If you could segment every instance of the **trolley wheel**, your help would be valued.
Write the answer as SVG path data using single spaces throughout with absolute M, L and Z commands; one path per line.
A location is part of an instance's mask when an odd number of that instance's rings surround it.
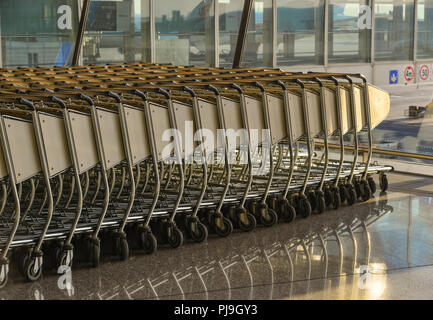
M 356 197 L 357 199 L 361 197 L 362 196 L 362 192 L 360 182 L 358 181 L 354 181 L 353 184 L 356 194 Z
M 347 191 L 346 197 L 347 195 L 347 201 L 349 205 L 351 205 L 355 204 L 357 199 L 357 196 L 354 185 L 350 183 L 347 183 L 345 189 L 346 187 L 346 193 Z
M 272 197 L 268 197 L 267 201 L 268 207 L 274 210 L 278 209 L 277 208 L 277 206 L 278 200 L 276 196 L 270 196 Z
M 293 222 L 295 220 L 296 216 L 296 211 L 294 207 L 292 206 L 288 200 L 284 199 L 279 201 L 279 205 L 278 206 L 280 214 L 280 217 L 284 222 L 289 223 Z
M 384 174 L 380 174 L 379 177 L 380 187 L 382 192 L 386 192 L 388 190 L 389 182 L 388 184 L 388 179 L 386 175 L 386 174 L 382 173 Z
M 266 227 L 270 227 L 276 224 L 278 220 L 278 217 L 276 212 L 265 204 L 260 204 L 259 207 L 260 219 L 260 223 Z
M 317 208 L 316 206 L 317 213 L 321 214 L 325 211 L 326 207 L 326 203 L 325 194 L 323 191 L 320 191 L 316 192 L 316 198 Z
M 138 235 L 139 241 L 138 239 L 140 249 L 142 249 L 143 250 L 145 254 L 152 254 L 156 251 L 157 245 L 157 240 L 150 229 L 150 228 L 144 229 L 146 228 L 141 228 Z
M 361 180 L 360 183 L 361 193 L 361 197 L 362 201 L 367 201 L 372 197 L 372 193 L 368 182 L 367 180 Z
M 215 232 L 218 236 L 222 237 L 226 237 L 230 235 L 231 234 L 233 230 L 233 226 L 230 220 L 221 215 L 216 215 L 214 223 Z
M 167 230 L 167 239 L 170 246 L 175 249 L 175 248 L 179 248 L 183 243 L 183 238 L 184 240 L 183 234 L 179 228 L 175 225 L 170 225 L 172 226 L 168 226 L 169 230 Z
M 242 231 L 249 232 L 255 229 L 257 224 L 256 218 L 250 213 L 245 210 L 247 209 L 241 208 L 238 211 L 238 217 L 239 227 Z
M 338 210 L 341 206 L 341 199 L 340 192 L 338 187 L 332 187 L 331 190 L 332 195 L 333 199 L 332 203 L 333 207 L 334 210 Z
M 298 215 L 305 219 L 309 217 L 311 215 L 312 211 L 311 205 L 306 196 L 304 195 L 300 196 L 299 196 L 297 200 L 297 206 L 296 211 Z
M 0 261 L 0 289 L 4 288 L 6 285 L 8 281 L 8 261 L 6 260 L 4 261 Z
M 207 239 L 208 235 L 208 231 L 205 225 L 199 221 L 194 221 L 196 222 L 191 222 L 195 224 L 195 226 L 192 226 L 191 224 L 190 228 L 189 233 L 193 241 L 200 243 L 205 241 Z
M 333 204 L 333 194 L 331 190 L 331 188 L 327 187 L 325 188 L 324 189 L 325 202 L 327 208 Z
M 65 266 L 71 268 L 73 263 L 73 259 L 71 258 L 70 261 L 68 261 L 68 250 L 64 248 L 62 248 L 60 252 L 57 253 L 57 259 L 56 264 L 57 268 L 61 266 Z M 71 256 L 72 258 L 73 254 L 73 248 L 69 249 L 71 252 Z
M 89 249 L 90 257 L 91 266 L 95 268 L 99 266 L 100 262 L 100 240 L 91 238 L 89 241 L 90 241 Z
M 345 203 L 347 199 L 347 191 L 344 185 L 342 184 L 340 184 L 339 187 L 339 191 L 341 203 Z
M 34 255 L 33 256 L 33 252 L 29 252 L 24 258 L 23 264 L 25 273 L 25 277 L 27 281 L 33 282 L 37 281 L 41 278 L 42 274 L 42 263 L 39 265 L 37 261 L 38 258 L 42 259 L 42 257 L 38 257 Z
M 116 236 L 115 241 L 114 239 L 116 250 L 115 254 L 120 257 L 121 261 L 125 261 L 129 259 L 129 246 L 126 237 L 123 235 L 118 235 L 120 236 Z
M 316 210 L 317 206 L 316 195 L 314 191 L 311 191 L 307 192 L 307 197 L 311 206 L 311 210 L 314 211 Z
M 371 176 L 367 179 L 372 195 L 376 192 L 377 188 L 375 180 Z

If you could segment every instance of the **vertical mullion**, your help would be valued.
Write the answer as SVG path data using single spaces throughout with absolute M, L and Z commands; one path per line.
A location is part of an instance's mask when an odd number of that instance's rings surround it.
M 375 0 L 370 0 L 371 14 L 371 31 L 370 42 L 371 40 L 370 47 L 370 60 L 372 65 L 374 65 L 375 61 Z
M 323 53 L 323 63 L 325 68 L 328 67 L 328 55 L 329 45 L 328 40 L 329 34 L 328 36 L 329 28 L 329 0 L 325 0 L 324 3 L 324 34 L 323 39 L 324 43 L 323 48 L 324 52 Z
M 155 37 L 156 35 L 155 30 L 155 26 L 154 7 L 154 0 L 149 0 L 149 14 L 150 24 L 149 28 L 150 36 L 150 62 L 153 63 L 155 62 L 155 45 L 156 41 Z
M 278 44 L 277 15 L 277 0 L 272 0 L 272 67 L 275 68 L 277 67 L 277 48 Z
M 214 65 L 215 67 L 219 67 L 219 0 L 214 0 L 214 56 Z
M 412 45 L 413 43 L 413 49 L 412 53 L 413 55 L 412 60 L 415 62 L 417 59 L 417 49 L 418 41 L 417 37 L 418 31 L 418 25 L 417 21 L 418 11 L 418 0 L 414 0 L 414 20 L 413 35 L 413 40 Z

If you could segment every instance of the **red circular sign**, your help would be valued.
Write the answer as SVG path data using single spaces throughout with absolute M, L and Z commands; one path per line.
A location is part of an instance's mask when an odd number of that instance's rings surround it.
M 409 82 L 413 80 L 414 78 L 414 73 L 415 75 L 414 68 L 412 66 L 408 66 L 408 68 L 407 66 L 404 72 L 404 76 L 405 80 Z
M 420 79 L 425 81 L 426 80 L 429 78 L 430 74 L 430 70 L 428 66 L 426 65 L 422 65 L 420 69 Z

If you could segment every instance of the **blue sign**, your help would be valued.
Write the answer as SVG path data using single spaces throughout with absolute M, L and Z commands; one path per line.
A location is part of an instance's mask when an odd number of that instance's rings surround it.
M 398 70 L 390 70 L 389 75 L 389 84 L 397 84 L 398 82 L 398 74 L 399 74 Z

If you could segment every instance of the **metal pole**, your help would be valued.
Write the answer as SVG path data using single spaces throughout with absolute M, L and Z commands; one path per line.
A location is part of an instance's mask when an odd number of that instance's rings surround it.
M 78 30 L 74 48 L 73 56 L 72 61 L 72 66 L 74 66 L 78 65 L 78 62 L 81 50 L 83 37 L 87 20 L 88 16 L 89 8 L 90 4 L 90 0 L 84 0 L 81 12 Z
M 244 4 L 241 21 L 238 36 L 233 64 L 233 68 L 239 68 L 241 63 L 244 50 L 247 38 L 248 27 L 250 19 L 253 4 L 254 0 L 244 0 Z

